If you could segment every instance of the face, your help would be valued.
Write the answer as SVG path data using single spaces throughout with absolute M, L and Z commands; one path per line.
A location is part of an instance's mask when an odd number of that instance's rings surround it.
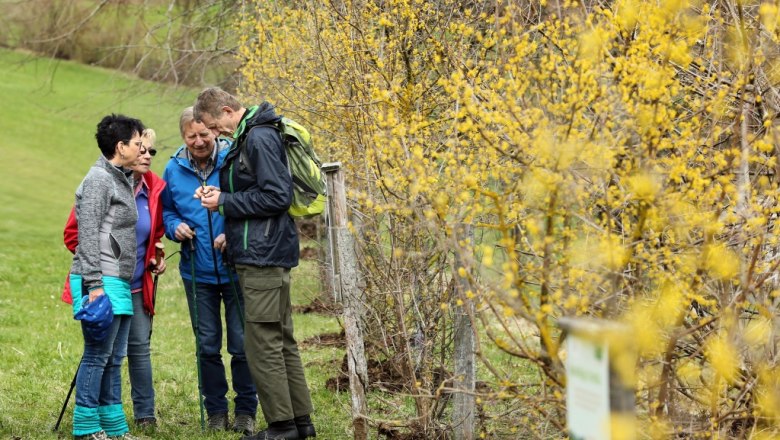
M 134 174 L 137 177 L 146 173 L 150 170 L 152 158 L 156 153 L 156 150 L 153 145 L 149 138 L 141 138 L 143 146 L 141 150 L 138 162 L 135 166 L 132 167 Z
M 238 124 L 233 120 L 236 112 L 228 107 L 223 107 L 223 111 L 219 117 L 215 118 L 209 114 L 203 114 L 201 117 L 203 125 L 208 129 L 225 136 L 232 137 L 232 136 Z
M 142 139 L 140 134 L 136 132 L 132 138 L 128 141 L 119 141 L 117 148 L 117 153 L 115 157 L 121 166 L 130 168 L 136 165 L 139 161 L 141 153 L 144 149 Z
M 193 158 L 199 162 L 207 160 L 211 155 L 214 149 L 216 136 L 213 131 L 208 129 L 204 124 L 194 121 L 184 126 L 183 137 L 186 147 Z

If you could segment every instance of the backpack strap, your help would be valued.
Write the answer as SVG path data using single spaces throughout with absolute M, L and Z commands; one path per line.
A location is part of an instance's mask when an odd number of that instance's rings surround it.
M 254 169 L 252 164 L 248 157 L 246 150 L 247 141 L 242 144 L 239 144 L 239 164 L 243 164 L 250 174 L 254 174 Z M 286 154 L 285 140 L 284 138 L 283 129 L 278 124 L 282 124 L 281 121 L 277 124 L 266 124 L 253 126 L 245 133 L 245 138 L 246 140 L 253 129 L 261 127 L 268 127 L 273 128 L 280 134 L 280 138 L 283 147 L 282 151 Z M 294 177 L 288 160 L 287 168 L 290 175 Z

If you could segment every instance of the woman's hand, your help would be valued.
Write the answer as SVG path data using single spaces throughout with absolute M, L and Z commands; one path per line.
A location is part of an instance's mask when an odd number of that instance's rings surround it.
M 88 302 L 90 303 L 94 301 L 99 297 L 105 294 L 104 289 L 101 287 L 93 290 L 89 292 L 89 298 Z
M 149 264 L 151 267 L 150 271 L 151 270 L 154 274 L 160 275 L 164 273 L 167 267 L 166 262 L 164 258 L 162 258 L 158 265 L 156 258 L 155 259 L 154 257 L 150 259 Z

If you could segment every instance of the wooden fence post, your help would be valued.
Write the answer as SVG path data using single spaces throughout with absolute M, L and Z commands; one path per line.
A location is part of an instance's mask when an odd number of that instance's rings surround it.
M 347 356 L 351 397 L 354 440 L 364 440 L 368 439 L 367 408 L 365 389 L 368 382 L 367 367 L 362 326 L 364 321 L 365 309 L 362 282 L 357 262 L 354 238 L 348 227 L 349 216 L 346 200 L 345 179 L 339 163 L 327 163 L 322 166 L 328 178 L 329 231 L 331 251 L 334 268 L 333 286 L 336 299 L 340 301 L 343 307 L 343 316 L 347 349 Z
M 338 264 L 336 250 L 335 234 L 333 220 L 333 203 L 335 190 L 334 187 L 334 174 L 342 167 L 340 162 L 324 163 L 321 168 L 326 174 L 326 188 L 328 196 L 328 202 L 326 206 L 326 216 L 325 220 L 326 228 L 326 232 L 325 259 L 321 273 L 322 288 L 331 294 L 331 300 L 340 303 L 340 283 L 338 271 Z
M 467 299 L 465 292 L 470 288 L 467 280 L 461 279 L 456 288 L 460 290 L 454 297 L 463 299 L 463 304 L 454 306 L 454 351 L 453 355 L 454 363 L 454 385 L 453 406 L 451 418 L 454 440 L 470 440 L 476 438 L 474 434 L 475 416 L 475 388 L 476 382 L 475 359 L 475 337 L 471 319 L 474 313 L 474 305 L 472 301 Z M 470 225 L 464 225 L 461 230 L 463 232 L 464 240 L 473 241 L 473 230 Z M 465 266 L 459 253 L 456 253 L 456 266 L 461 267 Z

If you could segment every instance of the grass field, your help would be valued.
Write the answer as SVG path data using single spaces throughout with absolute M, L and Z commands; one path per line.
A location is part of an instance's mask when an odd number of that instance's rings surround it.
M 0 153 L 0 205 L 3 211 L 0 220 L 0 438 L 25 439 L 70 438 L 73 397 L 58 434 L 51 432 L 83 350 L 78 322 L 72 319 L 70 307 L 58 300 L 71 257 L 62 244 L 62 229 L 79 182 L 99 154 L 94 138 L 95 125 L 106 114 L 115 112 L 137 117 L 158 131 L 158 153 L 152 168 L 159 173 L 170 155 L 179 144 L 178 115 L 195 97 L 194 89 L 168 88 L 107 70 L 0 50 Z M 236 438 L 236 434 L 204 434 L 200 433 L 194 346 L 182 285 L 177 271 L 178 255 L 169 260 L 170 270 L 161 278 L 152 344 L 159 427 L 152 437 L 161 439 L 200 438 Z M 324 388 L 325 381 L 335 374 L 344 353 L 341 349 L 306 344 L 301 350 L 316 409 L 314 416 L 320 439 L 340 439 L 349 438 L 349 394 L 334 394 Z M 315 263 L 305 262 L 293 271 L 293 302 L 303 305 L 319 294 Z M 334 317 L 311 314 L 295 316 L 298 341 L 318 334 L 339 331 L 339 325 Z M 129 386 L 125 375 L 124 401 L 129 404 Z M 166 243 L 169 255 L 178 247 L 173 243 Z

